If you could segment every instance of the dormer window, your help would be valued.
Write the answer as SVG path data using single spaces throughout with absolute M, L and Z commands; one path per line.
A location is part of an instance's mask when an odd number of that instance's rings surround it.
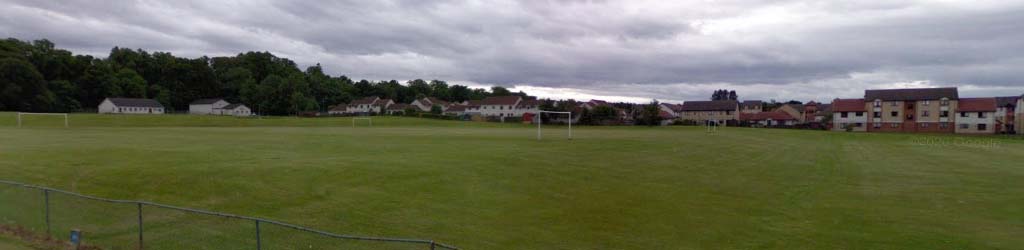
M 874 103 L 874 107 L 881 107 L 882 102 L 880 101 L 882 100 L 875 100 Z
M 940 101 L 940 105 L 943 106 L 948 106 L 949 104 L 949 99 L 947 98 L 942 98 Z

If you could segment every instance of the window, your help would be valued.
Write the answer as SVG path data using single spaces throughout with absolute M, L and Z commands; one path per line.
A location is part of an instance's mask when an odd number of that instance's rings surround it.
M 941 111 L 940 116 L 941 117 L 945 118 L 949 117 L 949 111 Z
M 840 123 L 840 128 L 847 128 L 847 123 Z
M 987 124 L 977 124 L 977 130 L 979 131 L 983 131 L 987 130 Z
M 961 124 L 958 126 L 962 129 L 968 129 L 970 127 L 969 124 L 967 124 L 963 123 L 965 124 Z
M 890 127 L 893 128 L 899 128 L 899 123 L 890 123 Z
M 943 106 L 948 106 L 949 104 L 949 99 L 947 98 L 942 98 L 940 102 L 940 105 Z
M 848 112 L 841 112 L 840 116 L 842 117 L 840 118 L 847 118 L 848 116 Z
M 892 111 L 891 114 L 892 117 L 897 117 L 899 116 L 899 112 L 897 111 Z
M 961 112 L 960 115 L 960 117 L 968 117 L 967 112 Z
M 894 107 L 898 106 L 898 102 L 894 102 L 896 101 L 892 102 L 891 101 L 890 106 Z
M 984 112 L 978 112 L 977 115 L 978 113 L 978 118 L 985 118 L 985 116 Z
M 919 124 L 922 125 L 919 127 L 924 128 L 928 128 L 929 126 L 929 124 L 927 123 L 923 123 Z
M 864 125 L 861 123 L 855 123 L 855 127 L 861 127 Z
M 926 101 L 922 101 L 922 105 L 925 106 L 929 106 L 930 102 L 929 100 L 924 100 Z
M 873 127 L 876 128 L 881 128 L 881 123 L 873 123 Z
M 874 112 L 873 115 L 874 118 L 881 118 L 881 113 L 879 112 Z
M 922 111 L 922 113 L 921 117 L 930 117 L 930 112 L 928 111 Z
M 859 117 L 863 117 L 864 113 L 865 112 L 856 112 L 856 116 Z
M 949 127 L 948 124 L 949 123 L 940 123 L 939 126 L 940 128 L 945 129 Z

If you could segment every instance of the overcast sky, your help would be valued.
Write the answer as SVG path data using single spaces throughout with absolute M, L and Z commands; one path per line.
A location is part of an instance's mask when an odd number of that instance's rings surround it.
M 545 97 L 644 102 L 653 99 L 672 101 L 708 99 L 715 88 L 736 89 L 742 99 L 828 101 L 835 97 L 861 97 L 865 88 L 958 86 L 962 96 L 1021 95 L 1024 91 L 1024 81 L 1018 80 L 1024 61 L 1024 1 L 833 1 L 640 1 L 380 1 L 122 1 L 0 0 L 0 35 L 28 40 L 46 38 L 77 53 L 106 56 L 112 46 L 171 52 L 186 57 L 231 55 L 247 51 L 267 51 L 294 60 L 302 67 L 319 63 L 331 74 L 374 80 L 441 79 L 472 86 L 502 85 Z

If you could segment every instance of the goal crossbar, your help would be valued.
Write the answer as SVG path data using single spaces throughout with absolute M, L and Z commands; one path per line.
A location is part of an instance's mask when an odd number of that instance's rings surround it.
M 372 127 L 372 119 L 367 117 L 354 117 L 356 118 L 352 118 L 352 127 L 355 127 L 356 125 L 356 121 L 359 120 L 367 120 L 370 127 L 371 125 Z
M 24 115 L 28 115 L 59 116 L 63 116 L 64 118 L 64 125 L 65 127 L 69 127 L 69 123 L 68 114 L 66 113 L 42 113 L 22 112 L 18 112 L 17 115 L 17 125 L 18 127 L 22 127 L 22 116 Z
M 537 139 L 540 140 L 542 139 L 542 122 L 543 120 L 541 116 L 544 113 L 564 114 L 568 114 L 568 139 L 571 140 L 572 138 L 572 112 L 560 111 L 543 111 L 543 110 L 538 112 L 537 119 L 538 128 L 537 131 Z

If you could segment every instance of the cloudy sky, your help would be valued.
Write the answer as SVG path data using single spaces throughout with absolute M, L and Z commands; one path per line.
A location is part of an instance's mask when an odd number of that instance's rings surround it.
M 0 0 L 0 35 L 28 40 L 46 38 L 73 52 L 105 56 L 113 46 L 172 52 L 178 56 L 231 55 L 246 51 L 269 51 L 305 66 L 321 63 L 330 74 L 373 80 L 441 79 L 473 86 L 502 85 L 546 97 L 599 98 L 620 101 L 675 101 L 707 99 L 715 88 L 737 89 L 742 99 L 827 100 L 836 97 L 860 97 L 866 88 L 958 86 L 962 96 L 1018 95 L 1024 93 L 1024 81 L 1018 80 L 1024 61 L 1024 1 L 795 1 L 775 0 L 753 1 L 639 1 L 382 1 L 154 1 Z

